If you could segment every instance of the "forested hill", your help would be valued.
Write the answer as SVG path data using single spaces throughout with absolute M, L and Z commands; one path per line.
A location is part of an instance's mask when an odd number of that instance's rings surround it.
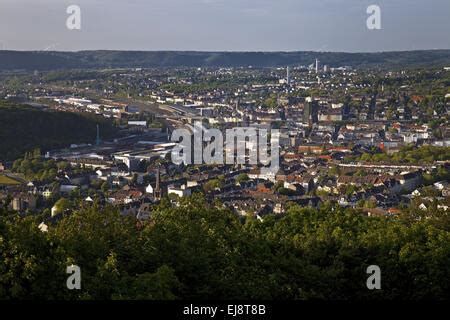
M 427 51 L 414 51 L 367 53 L 306 52 L 216 52 L 134 51 L 91 51 L 69 52 L 50 52 L 0 51 L 0 70 L 43 70 L 89 68 L 119 68 L 140 67 L 144 68 L 157 67 L 244 67 L 248 66 L 259 67 L 275 67 L 291 65 L 311 65 L 317 57 L 322 63 L 333 67 L 344 66 L 350 66 L 358 68 L 394 68 L 437 67 L 450 66 L 450 50 L 429 50 Z
M 104 118 L 89 114 L 79 114 L 64 112 L 41 111 L 30 107 L 5 105 L 5 102 L 0 101 L 0 161 L 5 160 L 13 160 L 24 155 L 24 153 L 39 148 L 44 152 L 56 148 L 62 148 L 74 143 L 94 143 L 96 136 L 96 127 L 99 123 L 101 130 L 102 137 L 109 137 L 113 135 L 115 131 L 112 122 Z

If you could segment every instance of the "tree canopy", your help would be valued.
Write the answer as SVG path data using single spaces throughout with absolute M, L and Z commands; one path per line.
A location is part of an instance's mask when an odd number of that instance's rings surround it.
M 294 206 L 282 217 L 266 216 L 263 221 L 249 218 L 243 221 L 230 211 L 205 202 L 202 196 L 195 195 L 182 201 L 174 208 L 166 199 L 154 210 L 148 223 L 139 223 L 133 218 L 121 216 L 113 207 L 102 208 L 97 205 L 79 209 L 49 228 L 48 232 L 42 232 L 37 228 L 40 221 L 33 217 L 21 217 L 2 211 L 0 216 L 0 299 L 146 299 L 161 300 L 206 298 L 217 299 L 450 299 L 450 221 L 448 212 L 436 211 L 430 219 L 414 219 L 407 211 L 399 218 L 373 217 L 369 218 L 354 210 L 324 205 L 319 210 Z M 369 291 L 366 286 L 366 268 L 371 265 L 378 265 L 381 269 L 382 290 Z M 73 264 L 81 268 L 82 289 L 70 291 L 66 287 L 66 267 Z

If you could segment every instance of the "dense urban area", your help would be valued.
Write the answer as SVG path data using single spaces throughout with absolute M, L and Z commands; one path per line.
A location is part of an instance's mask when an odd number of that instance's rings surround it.
M 389 299 L 450 298 L 449 268 L 450 256 L 450 130 L 448 125 L 450 106 L 450 67 L 365 68 L 337 65 L 315 58 L 307 65 L 292 65 L 284 67 L 201 67 L 115 68 L 42 71 L 3 71 L 0 79 L 0 298 L 95 299 L 175 299 L 179 298 L 246 299 Z M 205 127 L 222 131 L 238 127 L 279 130 L 280 164 L 277 172 L 265 173 L 259 164 L 175 164 L 170 157 L 178 141 L 173 141 L 172 132 L 183 127 L 191 131 L 197 121 Z M 71 263 L 83 269 L 83 291 L 65 290 L 66 268 Z M 367 265 L 379 265 L 383 271 L 383 289 L 378 291 L 366 290 Z

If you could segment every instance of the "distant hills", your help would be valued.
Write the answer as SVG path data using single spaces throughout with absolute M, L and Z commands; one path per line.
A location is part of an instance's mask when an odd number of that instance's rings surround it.
M 113 68 L 141 68 L 164 67 L 274 67 L 302 65 L 311 65 L 317 57 L 321 62 L 332 67 L 345 66 L 350 66 L 358 68 L 373 68 L 390 69 L 424 67 L 435 67 L 450 66 L 450 50 L 427 50 L 425 51 L 411 51 L 367 53 L 310 52 L 312 51 L 298 52 L 194 52 L 172 51 L 91 51 L 69 52 L 23 51 L 0 51 L 0 70 L 26 70 L 30 71 L 39 70 L 74 69 Z

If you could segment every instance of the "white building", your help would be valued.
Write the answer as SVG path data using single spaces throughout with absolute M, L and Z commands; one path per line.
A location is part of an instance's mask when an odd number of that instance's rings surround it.
M 147 121 L 128 121 L 128 125 L 131 126 L 138 126 L 147 127 Z
M 150 183 L 146 188 L 146 193 L 151 194 L 155 193 L 154 192 L 154 189 Z
M 192 190 L 191 189 L 186 187 L 186 185 L 176 186 L 172 185 L 168 187 L 168 195 L 172 194 L 176 195 L 181 198 L 190 196 L 192 194 Z

